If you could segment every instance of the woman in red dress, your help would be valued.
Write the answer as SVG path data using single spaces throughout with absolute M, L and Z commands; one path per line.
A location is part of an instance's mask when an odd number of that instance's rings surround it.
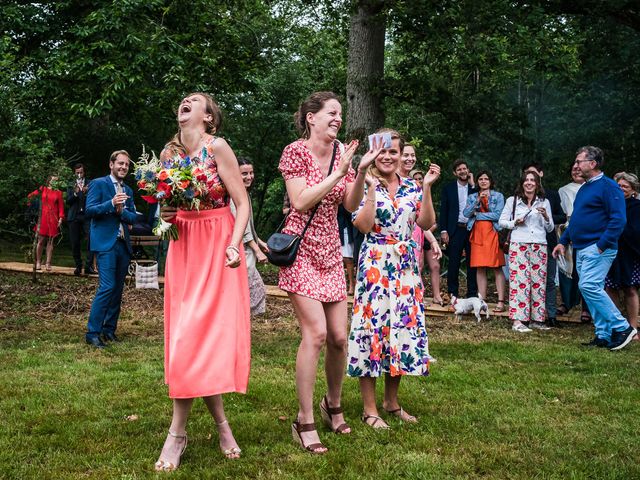
M 347 318 L 346 285 L 337 220 L 338 204 L 342 203 L 348 211 L 356 210 L 363 196 L 366 170 L 380 150 L 374 154 L 371 150 L 362 158 L 356 174 L 351 166 L 351 160 L 358 146 L 358 141 L 351 142 L 346 149 L 337 142 L 337 135 L 342 123 L 342 109 L 337 96 L 331 92 L 316 92 L 304 100 L 294 118 L 302 138 L 285 147 L 278 166 L 284 178 L 291 206 L 283 232 L 300 235 L 315 206 L 318 208 L 301 242 L 296 260 L 293 264 L 280 270 L 279 287 L 287 291 L 301 329 L 302 339 L 298 350 L 296 364 L 296 385 L 299 404 L 298 416 L 292 426 L 293 439 L 310 453 L 323 454 L 328 450 L 320 441 L 314 422 L 313 396 L 318 360 L 321 351 L 326 341 L 325 368 L 328 390 L 320 403 L 320 410 L 324 421 L 333 432 L 340 434 L 350 433 L 350 427 L 345 423 L 341 407 L 341 391 L 345 368 L 347 340 Z M 331 173 L 329 169 L 334 150 L 335 160 Z
M 222 394 L 230 392 L 246 393 L 250 362 L 250 319 L 247 271 L 242 250 L 242 240 L 249 214 L 248 199 L 235 155 L 224 139 L 214 136 L 222 122 L 221 112 L 211 97 L 202 93 L 195 93 L 183 98 L 178 110 L 179 131 L 161 153 L 160 159 L 165 160 L 177 155 L 188 156 L 192 162 L 210 170 L 215 178 L 207 197 L 202 199 L 198 210 L 183 210 L 162 206 L 161 215 L 165 221 L 175 222 L 180 239 L 171 241 L 166 261 L 164 314 L 165 340 L 165 378 L 173 404 L 173 417 L 164 446 L 155 467 L 156 471 L 173 471 L 179 466 L 181 456 L 187 445 L 186 424 L 194 398 L 202 397 L 217 426 L 220 449 L 227 458 L 239 458 L 240 451 L 224 412 Z M 235 221 L 229 206 L 229 196 L 237 207 Z
M 60 232 L 60 227 L 64 218 L 64 205 L 63 196 L 61 191 L 53 188 L 53 183 L 59 178 L 54 175 L 50 175 L 47 180 L 46 185 L 41 187 L 28 195 L 29 200 L 40 195 L 41 209 L 39 219 L 39 226 L 36 226 L 38 236 L 36 252 L 36 269 L 40 271 L 41 267 L 42 252 L 44 247 L 45 239 L 47 240 L 46 251 L 46 271 L 52 271 L 51 263 L 54 244 L 54 239 Z

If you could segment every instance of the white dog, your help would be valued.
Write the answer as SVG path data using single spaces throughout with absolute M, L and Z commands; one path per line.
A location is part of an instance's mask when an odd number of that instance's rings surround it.
M 477 297 L 472 297 L 464 299 L 460 299 L 454 296 L 451 297 L 451 305 L 454 306 L 456 319 L 460 320 L 462 314 L 473 313 L 479 323 L 481 320 L 480 314 L 484 311 L 487 321 L 489 317 L 489 311 L 488 306 L 479 293 Z

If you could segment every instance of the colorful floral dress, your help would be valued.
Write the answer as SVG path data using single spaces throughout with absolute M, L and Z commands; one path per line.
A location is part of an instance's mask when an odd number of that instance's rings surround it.
M 429 375 L 428 341 L 423 304 L 423 288 L 415 255 L 416 243 L 411 239 L 422 198 L 422 189 L 411 179 L 401 179 L 395 198 L 391 198 L 386 188 L 380 185 L 376 186 L 376 213 L 374 227 L 366 236 L 360 253 L 352 320 L 349 337 L 347 375 L 354 377 L 377 377 L 385 373 L 393 375 Z M 354 219 L 365 203 L 364 199 L 354 214 Z
M 278 287 L 283 290 L 324 302 L 335 302 L 346 299 L 346 283 L 342 260 L 341 246 L 337 218 L 338 204 L 342 203 L 346 190 L 346 183 L 354 181 L 355 171 L 350 167 L 347 175 L 336 184 L 333 188 L 322 200 L 301 242 L 295 262 L 291 266 L 280 268 Z M 322 172 L 302 138 L 285 147 L 281 157 L 279 168 L 285 180 L 304 177 L 308 188 L 323 181 L 327 172 Z M 312 211 L 301 212 L 292 207 L 282 232 L 300 235 Z M 341 161 L 340 149 L 337 149 L 333 170 L 338 169 Z

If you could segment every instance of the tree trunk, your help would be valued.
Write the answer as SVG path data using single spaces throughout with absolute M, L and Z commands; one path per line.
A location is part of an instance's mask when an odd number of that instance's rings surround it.
M 347 76 L 347 140 L 357 139 L 362 142 L 366 136 L 384 125 L 384 115 L 382 107 L 383 93 L 382 85 L 384 69 L 384 58 L 386 15 L 385 1 L 380 0 L 357 0 L 350 22 Z

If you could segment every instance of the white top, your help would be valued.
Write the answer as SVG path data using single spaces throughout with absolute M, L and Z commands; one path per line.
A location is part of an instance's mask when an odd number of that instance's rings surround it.
M 467 223 L 469 219 L 464 216 L 463 212 L 467 202 L 468 192 L 468 184 L 461 185 L 459 181 L 456 181 L 458 193 L 459 210 L 458 217 L 458 223 Z
M 547 199 L 536 198 L 531 208 L 526 205 L 519 197 L 517 201 L 514 218 L 511 220 L 514 197 L 512 196 L 507 199 L 499 220 L 500 227 L 513 230 L 511 236 L 511 241 L 519 243 L 530 243 L 547 244 L 546 233 L 555 229 L 551 212 L 551 207 Z M 543 207 L 546 209 L 548 220 L 545 220 L 541 213 L 536 208 Z M 525 223 L 517 226 L 514 219 L 525 218 Z
M 573 209 L 573 205 L 578 191 L 583 184 L 580 184 L 575 182 L 571 182 L 558 190 L 561 202 L 561 206 L 568 218 L 572 215 Z

